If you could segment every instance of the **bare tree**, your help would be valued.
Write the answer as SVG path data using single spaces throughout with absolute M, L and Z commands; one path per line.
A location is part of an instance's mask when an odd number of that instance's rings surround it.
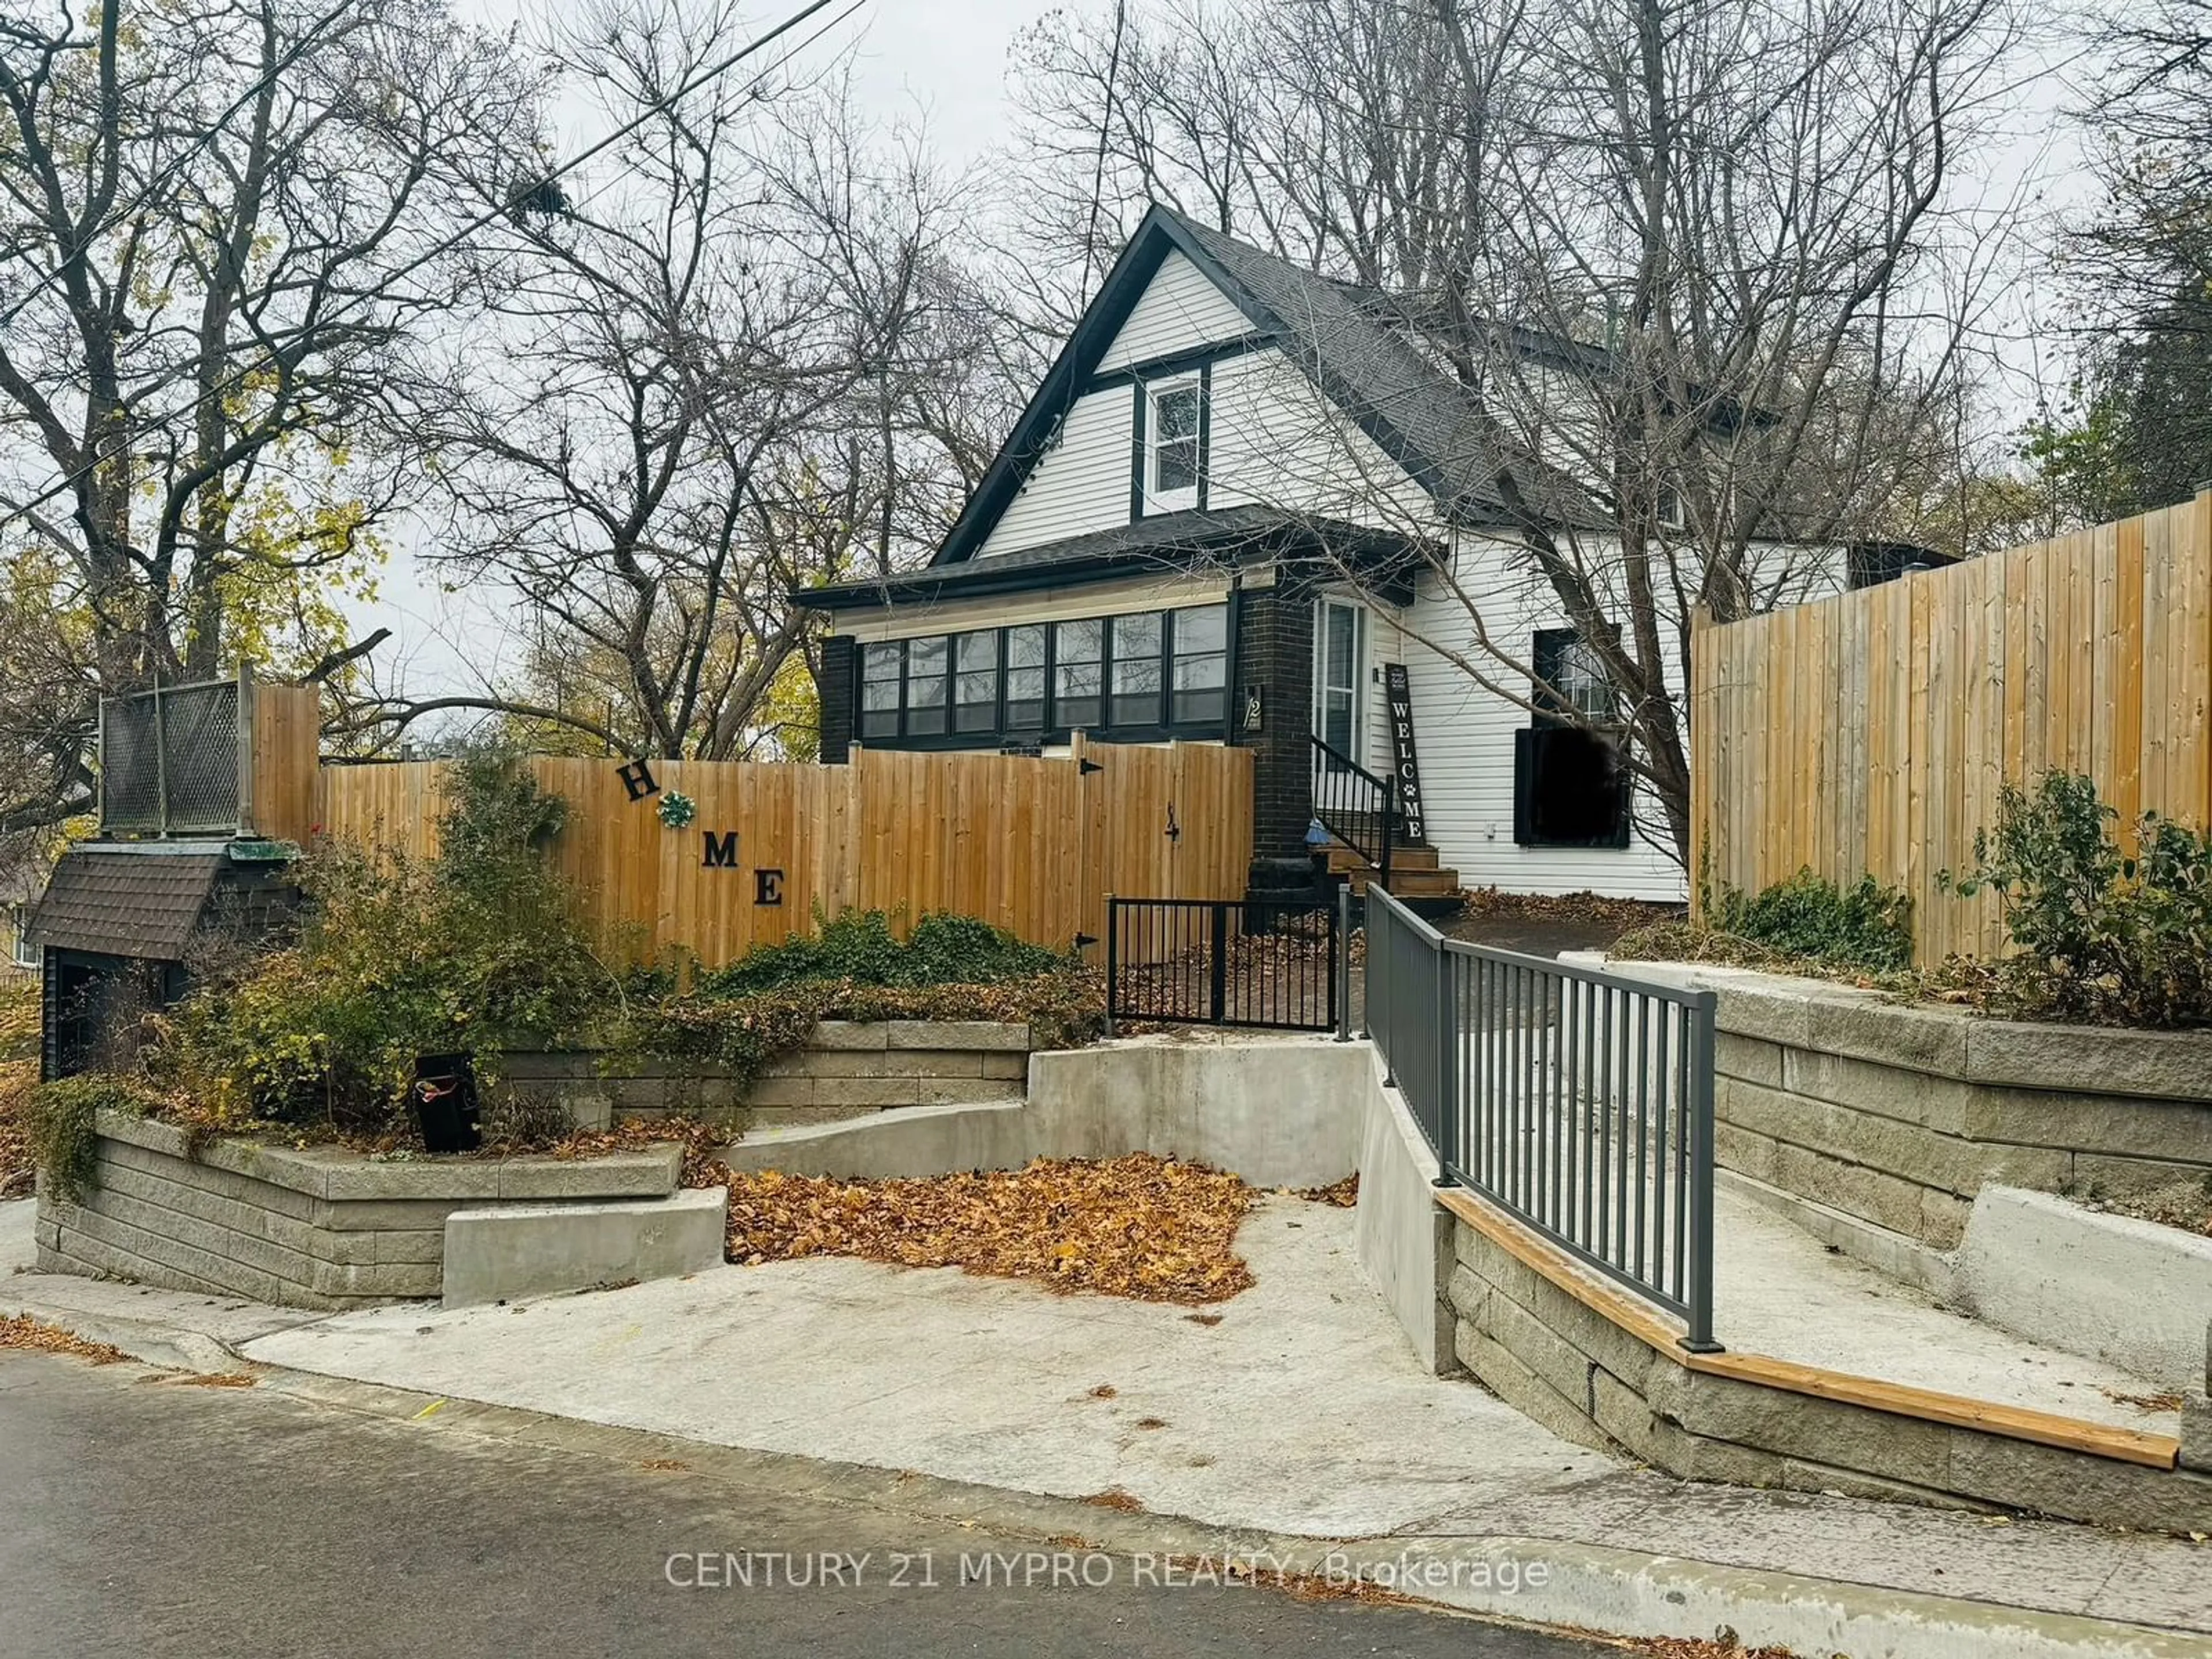
M 159 678 L 200 676 L 226 658 L 314 661 L 341 627 L 330 592 L 375 560 L 377 528 L 401 488 L 395 450 L 384 441 L 395 343 L 416 319 L 454 305 L 465 270 L 426 256 L 447 228 L 529 162 L 534 97 L 501 44 L 460 30 L 437 0 L 327 8 L 306 0 L 228 0 L 179 12 L 114 0 L 83 15 L 64 3 L 0 19 L 0 536 L 15 605 L 35 586 L 72 659 L 35 709 L 9 710 L 6 752 L 28 763 L 0 785 L 0 827 L 48 824 L 86 806 L 95 698 Z
M 1689 780 L 1684 686 L 1696 612 L 1723 621 L 1799 597 L 1832 577 L 1845 544 L 1892 526 L 1896 495 L 1945 441 L 1990 270 L 1995 228 L 1961 191 L 1961 164 L 1988 130 L 2018 29 L 2008 0 L 1817 0 L 1809 7 L 1680 0 L 1364 0 L 1320 7 L 1284 0 L 1231 18 L 1184 0 L 1132 21 L 1116 53 L 1103 26 L 1060 19 L 1030 37 L 1017 90 L 1027 112 L 1024 140 L 1048 161 L 1042 225 L 1056 257 L 1095 264 L 1083 233 L 1103 129 L 1109 228 L 1116 234 L 1148 197 L 1336 280 L 1307 295 L 1292 332 L 1314 355 L 1409 353 L 1458 386 L 1462 417 L 1422 459 L 1482 486 L 1471 501 L 1409 501 L 1333 409 L 1315 417 L 1346 436 L 1346 487 L 1367 483 L 1360 516 L 1393 515 L 1440 549 L 1431 581 L 1449 603 L 1415 611 L 1417 642 L 1504 697 L 1583 719 L 1536 678 L 1520 621 L 1533 611 L 1565 616 L 1613 684 L 1626 760 L 1659 807 L 1658 842 L 1687 859 Z M 1480 576 L 1501 562 L 1514 579 L 1502 586 Z
M 599 8 L 579 19 L 556 60 L 564 74 L 594 89 L 611 125 L 650 117 L 592 176 L 571 181 L 554 210 L 520 215 L 501 255 L 513 283 L 489 323 L 497 343 L 458 342 L 438 400 L 422 411 L 455 512 L 436 558 L 456 580 L 504 586 L 532 644 L 519 681 L 478 702 L 642 755 L 732 758 L 778 738 L 771 696 L 811 641 L 793 590 L 908 562 L 940 535 L 989 458 L 996 406 L 973 368 L 976 322 L 960 307 L 962 272 L 950 240 L 961 198 L 915 143 L 864 127 L 835 72 L 803 83 L 760 77 L 662 106 L 659 94 L 727 53 L 734 15 L 671 6 Z M 354 711 L 390 736 L 455 700 L 386 699 Z

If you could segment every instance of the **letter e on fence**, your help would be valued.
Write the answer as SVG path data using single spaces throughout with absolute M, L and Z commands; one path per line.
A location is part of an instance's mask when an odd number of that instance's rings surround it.
M 779 869 L 762 869 L 756 872 L 756 903 L 759 906 L 781 906 L 783 902 L 782 885 L 785 872 Z

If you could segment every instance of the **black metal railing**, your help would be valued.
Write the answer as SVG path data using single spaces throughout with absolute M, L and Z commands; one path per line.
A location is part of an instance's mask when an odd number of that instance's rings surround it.
M 1326 900 L 1249 898 L 1242 902 L 1109 897 L 1107 935 L 1108 1012 L 1110 1021 L 1146 1021 L 1310 1030 L 1334 1030 L 1342 1005 L 1342 931 L 1337 904 Z
M 1313 816 L 1325 830 L 1355 851 L 1376 871 L 1387 887 L 1394 845 L 1402 844 L 1402 814 L 1393 784 L 1369 771 L 1317 737 L 1311 738 Z
M 1437 1157 L 1447 1183 L 1467 1186 L 1588 1263 L 1685 1322 L 1682 1346 L 1696 1352 L 1717 1350 L 1712 1340 L 1714 1138 L 1714 994 L 1686 990 L 1445 939 L 1400 902 L 1370 888 L 1366 910 L 1364 1025 Z

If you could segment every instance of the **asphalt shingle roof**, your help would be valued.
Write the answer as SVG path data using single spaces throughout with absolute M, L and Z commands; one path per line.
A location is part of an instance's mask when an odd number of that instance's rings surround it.
M 78 849 L 64 855 L 26 925 L 26 936 L 33 945 L 164 961 L 181 961 L 227 862 L 222 853 L 146 854 Z

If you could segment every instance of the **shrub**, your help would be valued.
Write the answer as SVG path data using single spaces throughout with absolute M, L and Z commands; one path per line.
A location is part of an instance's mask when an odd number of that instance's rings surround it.
M 1903 892 L 1884 887 L 1869 875 L 1846 889 L 1807 868 L 1750 897 L 1724 887 L 1710 912 L 1715 930 L 1753 941 L 1786 956 L 1802 957 L 1832 966 L 1877 973 L 1902 971 L 1911 959 L 1911 901 Z
M 106 1073 L 86 1073 L 43 1084 L 29 1093 L 25 1125 L 33 1156 L 50 1192 L 64 1200 L 74 1201 L 96 1182 L 96 1116 L 102 1108 L 142 1115 L 148 1106 L 147 1097 L 129 1080 Z
M 2212 837 L 2150 811 L 2136 826 L 2136 853 L 2129 856 L 2115 835 L 2118 813 L 2100 799 L 2093 779 L 2056 770 L 2041 777 L 2032 793 L 2008 785 L 2001 791 L 1997 823 L 1975 836 L 1975 867 L 1961 877 L 1942 877 L 1952 890 L 1968 896 L 1985 889 L 1998 894 L 2014 954 L 1994 966 L 2002 1002 L 2025 1016 L 2154 1027 L 2212 1024 Z
M 635 1007 L 624 1046 L 647 1052 L 708 1060 L 726 1067 L 740 1087 L 779 1056 L 802 1047 L 820 1020 L 979 1019 L 1027 1023 L 1039 1047 L 1078 1047 L 1103 1033 L 1104 991 L 1099 973 L 1055 957 L 1054 971 L 998 982 L 893 986 L 818 981 L 801 981 L 744 996 L 705 993 Z
M 1073 958 L 1021 939 L 977 919 L 946 913 L 925 914 L 903 944 L 893 934 L 890 917 L 882 910 L 848 911 L 831 922 L 817 918 L 814 935 L 793 935 L 780 945 L 759 946 L 735 963 L 699 976 L 699 993 L 708 998 L 746 996 L 809 982 L 841 981 L 857 986 L 915 987 L 949 984 L 994 984 L 1067 968 Z
M 202 984 L 167 1018 L 156 1066 L 196 1097 L 216 1123 L 324 1118 L 353 1130 L 390 1127 L 420 1053 L 576 1045 L 620 999 L 620 984 L 598 961 L 565 885 L 541 853 L 565 812 L 507 754 L 477 750 L 454 762 L 450 805 L 440 821 L 440 853 L 427 862 L 334 844 L 303 859 L 298 875 L 308 904 L 296 944 L 253 958 L 237 973 Z

